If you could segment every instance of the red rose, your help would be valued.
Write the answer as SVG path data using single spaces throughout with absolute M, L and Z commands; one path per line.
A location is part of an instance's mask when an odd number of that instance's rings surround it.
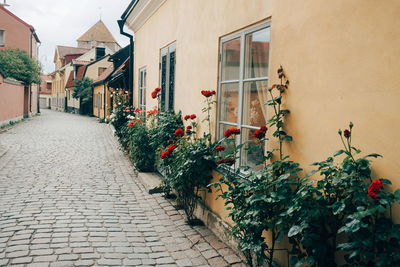
M 161 91 L 161 88 L 155 88 L 154 91 L 159 92 Z
M 204 90 L 202 90 L 201 93 L 202 95 L 208 98 L 208 97 L 212 97 L 211 96 L 216 94 L 216 91 Z
M 190 119 L 192 119 L 192 120 L 196 118 L 196 116 L 197 115 L 194 114 L 190 115 Z
M 130 122 L 129 122 L 127 126 L 129 127 L 133 127 L 133 125 L 134 125 L 132 121 Z
M 158 92 L 157 91 L 153 91 L 151 94 L 151 96 L 153 99 L 157 98 Z
M 186 127 L 186 130 L 191 130 L 192 128 L 192 126 L 190 125 Z
M 182 137 L 184 134 L 184 133 L 183 129 L 179 128 L 175 130 L 174 135 L 178 137 Z
M 373 198 L 375 199 L 378 198 L 378 194 L 381 189 L 383 186 L 382 182 L 379 178 L 378 180 L 371 181 L 373 182 L 369 185 L 368 190 L 368 195 Z
M 177 148 L 176 146 L 172 144 L 173 145 L 169 145 L 167 148 L 167 151 L 171 152 Z
M 219 152 L 220 151 L 224 151 L 225 149 L 225 147 L 221 145 L 218 145 L 215 149 L 215 151 Z
M 169 156 L 171 152 L 167 150 L 165 151 L 163 151 L 160 156 L 162 159 L 163 159 Z
M 265 126 L 261 126 L 263 127 L 260 127 L 260 129 L 255 130 L 253 134 L 253 137 L 260 139 L 263 139 L 265 137 L 266 133 L 266 131 L 269 129 Z
M 184 120 L 186 120 L 190 119 L 191 115 L 185 115 L 184 118 Z
M 226 130 L 224 134 L 225 137 L 228 138 L 232 135 L 236 135 L 240 134 L 240 129 L 236 128 L 231 128 L 227 130 Z
M 347 130 L 344 130 L 343 134 L 345 138 L 348 138 L 346 139 L 350 138 L 351 134 L 351 132 L 350 131 L 346 129 Z

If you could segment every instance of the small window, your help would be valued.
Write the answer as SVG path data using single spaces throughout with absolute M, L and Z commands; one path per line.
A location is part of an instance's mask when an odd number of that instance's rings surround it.
M 98 76 L 99 76 L 107 69 L 103 67 L 99 67 L 98 70 Z
M 223 38 L 220 44 L 221 59 L 220 64 L 219 99 L 219 114 L 218 127 L 219 137 L 222 138 L 225 130 L 231 127 L 236 127 L 241 129 L 241 135 L 236 139 L 237 144 L 255 141 L 252 135 L 253 131 L 266 124 L 267 116 L 266 109 L 268 78 L 269 47 L 270 45 L 270 29 L 269 24 L 264 23 Z M 255 152 L 251 149 L 242 149 L 239 164 L 256 168 L 261 163 L 262 157 L 262 151 Z
M 5 46 L 5 30 L 0 30 L 0 46 Z
M 139 86 L 138 105 L 139 109 L 144 110 L 146 110 L 146 77 L 147 71 L 146 73 L 146 68 L 143 68 L 139 70 Z

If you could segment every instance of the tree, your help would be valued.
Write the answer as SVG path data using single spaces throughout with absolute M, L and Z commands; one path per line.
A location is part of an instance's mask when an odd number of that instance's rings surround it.
M 6 77 L 12 78 L 22 82 L 25 86 L 29 86 L 33 83 L 40 84 L 41 80 L 40 75 L 41 71 L 41 67 L 37 61 L 29 57 L 26 52 L 18 49 L 9 49 L 0 51 L 0 68 L 4 73 Z
M 84 104 L 90 103 L 92 100 L 92 85 L 93 81 L 90 79 L 85 77 L 81 79 L 76 82 L 76 86 L 74 89 L 73 94 L 72 96 L 77 99 L 81 99 L 81 103 Z
M 83 113 L 91 113 L 91 107 L 93 95 L 92 92 L 92 86 L 93 80 L 85 77 L 76 82 L 76 86 L 74 89 L 72 96 L 77 99 L 80 99 L 81 109 L 82 112 L 83 110 Z

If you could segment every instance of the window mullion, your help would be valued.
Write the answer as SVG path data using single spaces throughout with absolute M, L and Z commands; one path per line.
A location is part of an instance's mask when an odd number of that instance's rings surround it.
M 242 131 L 243 115 L 242 117 L 243 111 L 243 86 L 244 70 L 244 66 L 245 46 L 245 35 L 241 33 L 240 40 L 240 54 L 239 75 L 239 86 L 238 107 L 238 120 L 237 122 L 239 127 Z M 243 139 L 242 134 L 237 136 L 236 137 L 236 142 L 237 144 L 241 144 Z M 241 150 L 239 152 L 238 166 L 240 166 Z

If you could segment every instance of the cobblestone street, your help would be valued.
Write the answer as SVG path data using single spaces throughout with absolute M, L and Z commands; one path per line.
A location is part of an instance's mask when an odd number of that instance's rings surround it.
M 43 110 L 42 115 L 21 123 L 0 134 L 0 266 L 19 264 L 19 266 L 214 266 L 242 266 L 236 254 L 204 227 L 191 227 L 186 224 L 183 216 L 171 204 L 160 195 L 149 195 L 137 179 L 130 163 L 119 149 L 109 125 L 99 123 L 93 118 L 53 111 Z

